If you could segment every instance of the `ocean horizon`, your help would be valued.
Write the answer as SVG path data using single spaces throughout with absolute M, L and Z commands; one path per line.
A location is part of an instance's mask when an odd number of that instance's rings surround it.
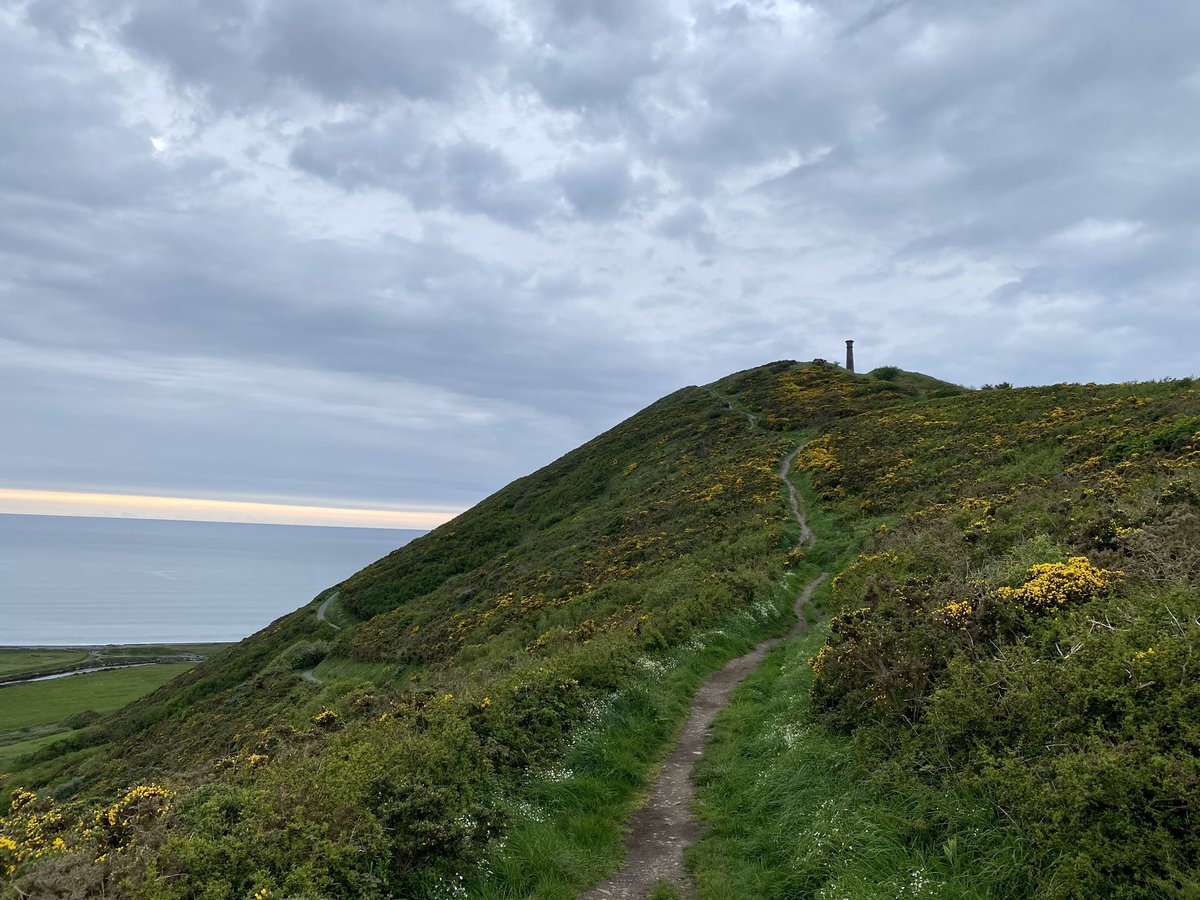
M 50 646 L 237 641 L 269 624 L 273 620 L 310 602 L 320 593 L 425 532 L 413 530 L 0 514 L 0 646 Z

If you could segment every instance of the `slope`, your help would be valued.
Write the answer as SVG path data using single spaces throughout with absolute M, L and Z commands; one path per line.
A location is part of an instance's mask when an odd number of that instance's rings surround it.
M 0 865 L 26 894 L 76 887 L 81 896 L 195 897 L 573 896 L 618 866 L 621 818 L 635 806 L 699 682 L 759 641 L 786 633 L 797 580 L 834 570 L 827 639 L 803 673 L 775 653 L 715 732 L 721 766 L 704 764 L 701 801 L 715 828 L 692 858 L 707 896 L 896 896 L 901 889 L 951 897 L 964 885 L 996 885 L 991 896 L 1194 896 L 1197 886 L 1200 732 L 1195 670 L 1200 564 L 1200 395 L 1189 382 L 972 391 L 892 368 L 857 377 L 828 364 L 779 362 L 675 393 L 415 543 L 400 549 L 149 697 L 29 762 L 7 784 L 24 786 L 0 832 Z M 803 442 L 796 464 L 822 516 L 821 544 L 803 553 L 775 474 L 782 457 Z M 815 793 L 787 776 L 803 748 L 805 773 L 825 767 L 846 789 L 820 800 L 838 813 L 838 842 L 804 828 Z M 870 868 L 892 852 L 902 871 Z M 778 734 L 807 735 L 802 747 L 779 743 Z M 986 849 L 1018 848 L 1005 863 Z M 748 872 L 736 886 L 716 874 Z
M 551 770 L 592 708 L 701 629 L 718 625 L 739 611 L 754 610 L 738 639 L 744 644 L 787 629 L 790 608 L 780 585 L 796 535 L 774 470 L 807 422 L 792 414 L 793 433 L 750 430 L 741 412 L 706 389 L 688 388 L 670 396 L 537 473 L 514 482 L 467 513 L 335 586 L 343 627 L 335 631 L 316 616 L 328 593 L 81 735 L 36 756 L 8 782 L 39 790 L 38 799 L 21 804 L 6 826 L 12 835 L 36 821 L 42 841 L 15 847 L 24 887 L 69 881 L 146 897 L 243 896 L 262 887 L 318 896 L 419 896 L 506 831 L 505 799 L 519 795 L 530 772 Z M 715 386 L 740 405 L 745 386 L 776 380 L 821 391 L 852 383 L 836 415 L 916 397 L 911 389 L 844 377 L 831 367 L 778 363 Z M 81 827 L 100 803 L 100 821 L 129 821 L 129 826 Z M 703 665 L 713 668 L 725 661 L 708 654 Z M 831 414 L 816 404 L 812 423 Z M 300 677 L 311 668 L 320 683 Z
M 808 475 L 820 504 L 843 527 L 872 528 L 862 552 L 833 582 L 827 638 L 804 667 L 793 653 L 771 661 L 716 729 L 718 752 L 704 762 L 702 799 L 715 830 L 694 856 L 704 896 L 1003 897 L 1194 897 L 1200 892 L 1200 689 L 1194 675 L 1200 652 L 1200 396 L 1190 379 L 1157 383 L 984 390 L 836 420 L 801 450 L 797 463 Z

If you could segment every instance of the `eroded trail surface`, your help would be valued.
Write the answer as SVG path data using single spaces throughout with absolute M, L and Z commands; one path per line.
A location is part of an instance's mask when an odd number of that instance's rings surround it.
M 733 660 L 708 679 L 697 691 L 677 747 L 672 750 L 651 790 L 647 803 L 630 818 L 624 866 L 617 874 L 583 894 L 583 900 L 608 900 L 612 898 L 644 899 L 660 881 L 669 881 L 685 894 L 693 893 L 690 877 L 684 866 L 683 852 L 700 838 L 704 829 L 691 809 L 697 793 L 692 774 L 704 748 L 708 730 L 719 711 L 727 705 L 736 687 L 762 663 L 770 649 L 803 633 L 807 629 L 806 608 L 815 589 L 828 577 L 825 572 L 806 585 L 795 601 L 796 626 L 784 637 L 764 641 L 749 652 Z M 778 475 L 787 487 L 791 511 L 802 531 L 798 546 L 812 547 L 816 539 L 807 522 L 800 499 L 789 477 L 796 450 L 784 459 Z

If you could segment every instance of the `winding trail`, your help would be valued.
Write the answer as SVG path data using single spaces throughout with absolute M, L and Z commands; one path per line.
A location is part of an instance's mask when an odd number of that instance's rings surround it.
M 635 812 L 629 820 L 624 864 L 619 872 L 582 895 L 582 900 L 643 900 L 660 881 L 672 882 L 685 896 L 694 893 L 691 878 L 684 865 L 684 851 L 701 837 L 705 828 L 692 811 L 697 789 L 692 776 L 707 739 L 707 733 L 719 711 L 727 705 L 737 686 L 761 664 L 771 649 L 804 633 L 807 627 L 806 609 L 816 588 L 829 576 L 824 572 L 805 586 L 793 603 L 797 622 L 785 637 L 762 641 L 751 651 L 730 661 L 701 685 L 694 698 L 679 741 L 666 760 L 644 806 Z M 799 447 L 784 458 L 777 476 L 787 485 L 790 509 L 802 532 L 797 546 L 811 548 L 817 539 L 808 524 L 800 498 L 789 477 Z M 710 391 L 735 411 L 733 402 Z M 746 412 L 752 428 L 757 428 L 757 419 Z
M 320 604 L 316 611 L 316 617 L 318 621 L 323 622 L 327 625 L 336 630 L 340 630 L 342 626 L 330 621 L 327 617 L 327 612 L 330 605 L 333 601 L 337 599 L 339 592 L 335 590 Z M 322 684 L 321 680 L 315 676 L 315 668 L 310 668 L 299 673 L 299 676 L 304 680 L 314 684 Z
M 337 597 L 339 592 L 334 591 L 321 603 L 316 612 L 316 616 L 318 620 L 324 622 L 335 630 L 340 630 L 342 626 L 330 621 L 327 617 L 327 611 L 330 605 Z

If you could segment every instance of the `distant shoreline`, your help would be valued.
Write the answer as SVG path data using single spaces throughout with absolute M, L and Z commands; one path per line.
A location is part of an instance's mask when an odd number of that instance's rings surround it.
M 197 664 L 231 646 L 233 642 L 152 642 L 142 643 L 90 645 L 83 644 L 63 645 L 0 645 L 0 661 L 8 657 L 7 671 L 0 671 L 0 688 L 12 685 L 59 678 L 74 675 L 151 665 L 186 663 Z M 39 658 L 48 655 L 50 659 Z
M 9 650 L 80 650 L 95 652 L 125 648 L 145 648 L 204 647 L 223 648 L 239 642 L 237 641 L 149 641 L 145 642 L 134 642 L 91 644 L 78 643 L 62 644 L 39 643 L 35 644 L 0 644 L 0 651 Z

